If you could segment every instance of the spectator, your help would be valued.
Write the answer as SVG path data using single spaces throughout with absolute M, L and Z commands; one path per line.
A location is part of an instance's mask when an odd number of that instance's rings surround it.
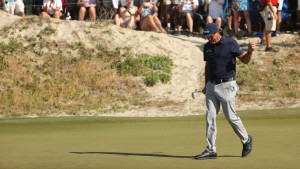
M 249 4 L 248 0 L 233 0 L 232 5 L 232 9 L 234 17 L 234 26 L 235 36 L 238 38 L 240 38 L 239 31 L 239 12 L 243 12 L 247 25 L 248 32 L 247 32 L 246 36 L 252 36 L 251 23 L 249 14 L 248 9 L 249 11 Z
M 291 15 L 292 16 L 288 18 L 287 22 L 287 26 L 289 29 L 289 30 L 293 32 L 294 30 L 295 29 L 300 28 L 299 25 L 300 27 L 300 0 L 287 0 L 288 6 L 288 10 Z
M 207 24 L 206 21 L 206 17 L 204 20 L 203 14 L 206 13 L 207 13 L 207 8 L 208 6 L 206 2 L 205 1 L 207 0 L 198 0 L 198 6 L 197 10 L 194 14 L 194 19 L 193 17 L 194 25 L 195 25 L 194 28 L 194 32 L 200 32 L 198 33 L 203 34 L 204 28 L 205 28 Z
M 114 16 L 115 14 L 114 19 L 117 26 L 120 26 L 120 21 L 121 23 L 120 18 L 119 8 L 121 7 L 125 7 L 126 5 L 126 0 L 112 0 L 114 11 Z
M 135 7 L 133 4 L 133 0 L 127 0 L 126 5 L 126 7 L 120 7 L 120 12 L 121 16 L 120 21 L 120 26 L 124 28 L 135 29 L 136 29 L 136 24 L 137 16 L 139 21 L 138 9 L 136 5 Z
M 97 4 L 96 0 L 78 0 L 76 5 L 80 7 L 78 16 L 78 20 L 84 20 L 84 19 L 86 15 L 88 10 L 89 16 L 94 22 L 96 19 L 96 2 Z
M 177 8 L 179 1 L 177 0 L 163 0 L 163 4 L 161 4 L 162 6 L 162 11 L 161 11 L 163 16 L 165 25 L 167 30 L 169 31 L 171 28 L 171 24 L 173 16 L 172 18 L 171 16 L 171 12 L 172 14 L 171 10 L 173 7 Z
M 223 8 L 224 0 L 206 0 L 206 1 L 209 5 L 209 9 L 208 13 L 209 12 L 207 17 L 207 21 L 205 22 L 209 23 L 213 23 L 215 20 L 215 22 L 218 26 L 220 28 L 222 23 L 223 13 Z
M 158 9 L 154 2 L 150 0 L 144 0 L 144 1 L 138 10 L 138 11 L 140 14 L 140 28 L 141 30 L 150 31 L 154 31 L 159 33 L 161 32 L 166 33 L 165 29 L 162 26 L 160 21 L 157 16 Z
M 9 13 L 14 15 L 15 14 L 16 14 L 23 17 L 25 16 L 24 9 L 24 5 L 23 0 L 2 0 L 2 1 L 4 5 L 4 10 Z
M 261 13 L 263 19 L 265 23 L 265 26 L 263 34 L 262 41 L 266 40 L 266 46 L 265 51 L 268 52 L 276 52 L 278 51 L 271 47 L 271 32 L 276 30 L 276 26 L 277 14 L 276 15 L 277 7 L 276 9 L 277 4 L 277 0 L 262 0 L 262 3 L 266 5 L 266 6 L 262 12 Z
M 232 2 L 232 0 L 228 0 L 228 6 L 227 10 L 229 10 L 226 12 L 230 14 L 230 16 L 228 18 L 228 25 L 230 37 L 233 33 L 232 26 L 232 17 L 233 19 L 232 14 L 231 16 L 232 12 L 231 8 Z
M 181 35 L 181 31 L 183 23 L 184 23 L 184 19 L 186 18 L 188 27 L 189 28 L 189 32 L 188 36 L 190 37 L 194 36 L 193 31 L 193 12 L 196 12 L 199 5 L 198 4 L 198 0 L 179 0 L 178 9 L 178 10 L 180 13 L 180 14 L 178 18 L 178 33 L 177 31 L 176 36 L 180 36 Z
M 280 35 L 280 28 L 282 20 L 281 13 L 281 12 L 283 5 L 283 1 L 285 0 L 278 0 L 278 4 L 277 13 L 276 13 L 278 17 L 277 19 L 276 26 L 276 36 Z
M 42 16 L 47 17 L 52 17 L 58 19 L 62 16 L 63 9 L 62 8 L 62 1 L 60 0 L 44 0 L 43 3 L 42 10 L 43 10 L 41 14 Z

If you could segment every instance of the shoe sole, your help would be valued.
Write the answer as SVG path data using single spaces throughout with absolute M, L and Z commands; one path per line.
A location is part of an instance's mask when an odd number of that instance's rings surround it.
M 200 160 L 213 159 L 217 159 L 217 157 L 204 157 L 202 158 L 193 158 L 196 160 Z
M 241 157 L 243 157 L 244 158 L 248 156 L 249 156 L 252 151 L 252 148 L 251 151 L 246 155 Z

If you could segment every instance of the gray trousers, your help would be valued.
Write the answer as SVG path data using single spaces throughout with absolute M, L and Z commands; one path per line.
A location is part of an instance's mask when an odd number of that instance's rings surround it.
M 230 124 L 235 132 L 239 137 L 242 143 L 246 143 L 248 140 L 248 135 L 246 130 L 241 120 L 237 115 L 235 109 L 235 97 L 239 89 L 238 85 L 237 85 L 236 81 L 232 81 L 224 83 L 218 84 L 214 84 L 209 81 L 206 85 L 206 104 L 207 108 L 206 117 L 207 122 L 206 129 L 206 139 L 208 143 L 207 150 L 216 152 L 216 143 L 215 145 L 217 133 L 216 117 L 220 109 L 220 103 L 222 106 L 225 117 Z

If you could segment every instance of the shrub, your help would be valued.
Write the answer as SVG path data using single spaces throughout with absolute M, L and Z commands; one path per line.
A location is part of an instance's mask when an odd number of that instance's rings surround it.
M 119 60 L 115 62 L 117 68 L 119 73 L 122 75 L 127 74 L 132 74 L 135 76 L 145 76 L 146 78 L 146 85 L 151 86 L 155 85 L 159 80 L 163 83 L 168 83 L 171 79 L 170 72 L 171 74 L 171 68 L 173 64 L 173 61 L 167 56 L 150 56 L 146 54 L 141 54 L 143 55 L 140 55 L 136 58 L 129 57 L 127 58 L 123 61 Z

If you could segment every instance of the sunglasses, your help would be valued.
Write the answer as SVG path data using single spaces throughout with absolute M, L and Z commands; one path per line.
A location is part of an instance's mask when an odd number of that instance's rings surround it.
M 208 39 L 208 40 L 212 38 L 218 31 L 216 32 L 206 39 Z

